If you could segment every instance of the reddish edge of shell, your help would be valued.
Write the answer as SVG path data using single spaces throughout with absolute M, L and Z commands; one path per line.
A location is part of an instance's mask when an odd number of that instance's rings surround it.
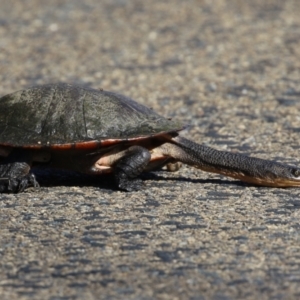
M 93 149 L 103 147 L 125 142 L 140 141 L 146 140 L 155 137 L 159 137 L 167 140 L 172 138 L 172 132 L 173 134 L 183 129 L 179 129 L 169 132 L 162 132 L 147 136 L 136 137 L 132 138 L 124 139 L 107 139 L 100 141 L 96 140 L 79 142 L 60 144 L 36 144 L 17 146 L 11 144 L 5 143 L 1 143 L 0 146 L 13 148 L 14 147 L 19 147 L 25 149 L 29 149 L 36 150 L 43 149 L 47 148 L 55 150 L 69 150 L 73 149 L 84 150 Z

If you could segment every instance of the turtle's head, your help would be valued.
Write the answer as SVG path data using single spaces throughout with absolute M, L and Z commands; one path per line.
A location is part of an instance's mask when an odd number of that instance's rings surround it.
M 275 162 L 268 161 L 257 173 L 256 176 L 245 178 L 244 177 L 244 181 L 246 181 L 263 186 L 280 187 L 296 187 L 300 186 L 300 169 L 299 167 L 287 165 Z
M 273 179 L 274 183 L 274 186 L 281 187 L 295 187 L 300 186 L 300 168 L 295 166 L 283 165 L 282 164 L 280 169 L 275 172 L 275 175 Z
M 277 187 L 300 187 L 300 168 L 295 166 L 286 165 L 281 163 L 250 157 L 246 157 L 245 160 L 247 162 L 245 165 L 234 170 L 229 168 L 215 173 L 219 173 L 225 175 L 253 184 L 262 186 Z

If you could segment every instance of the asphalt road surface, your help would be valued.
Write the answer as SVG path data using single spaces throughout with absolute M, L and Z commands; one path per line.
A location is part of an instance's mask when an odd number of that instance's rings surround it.
M 27 299 L 69 300 L 86 299 L 187 299 L 191 300 L 268 299 L 300 299 L 300 293 L 300 188 L 284 189 L 257 187 L 185 166 L 175 173 L 160 171 L 143 175 L 145 188 L 139 192 L 127 193 L 114 190 L 109 177 L 101 181 L 76 174 L 49 172 L 36 172 L 43 187 L 20 194 L 0 194 L 0 295 L 2 300 Z M 0 0 L 0 96 L 33 85 L 54 82 L 65 82 L 116 91 L 140 101 L 165 116 L 177 119 L 190 125 L 184 135 L 196 141 L 216 148 L 299 165 L 300 101 L 300 2 L 295 0 L 277 1 L 235 1 L 169 0 L 165 1 L 87 0 L 50 1 L 42 0 Z

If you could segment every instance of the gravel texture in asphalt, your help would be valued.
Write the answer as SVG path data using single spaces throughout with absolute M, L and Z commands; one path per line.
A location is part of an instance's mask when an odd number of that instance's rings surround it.
M 185 166 L 175 173 L 162 171 L 142 175 L 146 187 L 139 192 L 127 193 L 114 190 L 108 177 L 101 182 L 87 176 L 66 173 L 38 172 L 37 176 L 42 185 L 40 189 L 28 189 L 24 194 L 0 194 L 0 298 L 4 300 L 25 299 L 72 300 L 83 299 L 187 299 L 192 300 L 213 299 L 218 300 L 241 299 L 300 299 L 300 293 L 300 188 L 282 189 L 257 187 Z M 300 2 L 296 0 L 277 1 L 201 0 L 132 1 L 120 0 L 50 0 L 13 1 L 0 0 L 0 96 L 33 85 L 55 82 L 65 82 L 116 91 L 135 99 L 167 117 L 175 118 L 190 125 L 184 135 L 195 141 L 217 148 L 299 165 L 300 99 Z

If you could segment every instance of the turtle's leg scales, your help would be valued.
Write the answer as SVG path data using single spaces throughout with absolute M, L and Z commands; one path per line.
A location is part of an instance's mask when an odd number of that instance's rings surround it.
M 24 176 L 17 178 L 11 177 L 7 179 L 5 184 L 6 186 L 4 192 L 12 193 L 16 193 L 23 192 L 27 187 L 31 186 L 35 187 L 39 187 L 39 185 L 35 178 L 34 174 L 28 174 Z M 4 185 L 0 183 L 0 193 L 1 191 L 1 186 L 3 190 Z
M 127 191 L 134 191 L 138 190 L 142 188 L 142 180 L 137 178 L 145 169 L 148 164 L 150 160 L 151 156 L 150 152 L 146 149 L 140 146 L 132 146 L 127 150 L 125 155 L 116 162 L 114 168 L 114 175 L 116 184 L 119 189 Z
M 0 193 L 14 193 L 23 192 L 28 186 L 32 186 L 36 187 L 40 186 L 36 180 L 34 175 L 29 173 L 30 169 L 30 157 L 23 151 L 19 151 L 16 149 L 11 152 L 11 154 L 0 162 Z

